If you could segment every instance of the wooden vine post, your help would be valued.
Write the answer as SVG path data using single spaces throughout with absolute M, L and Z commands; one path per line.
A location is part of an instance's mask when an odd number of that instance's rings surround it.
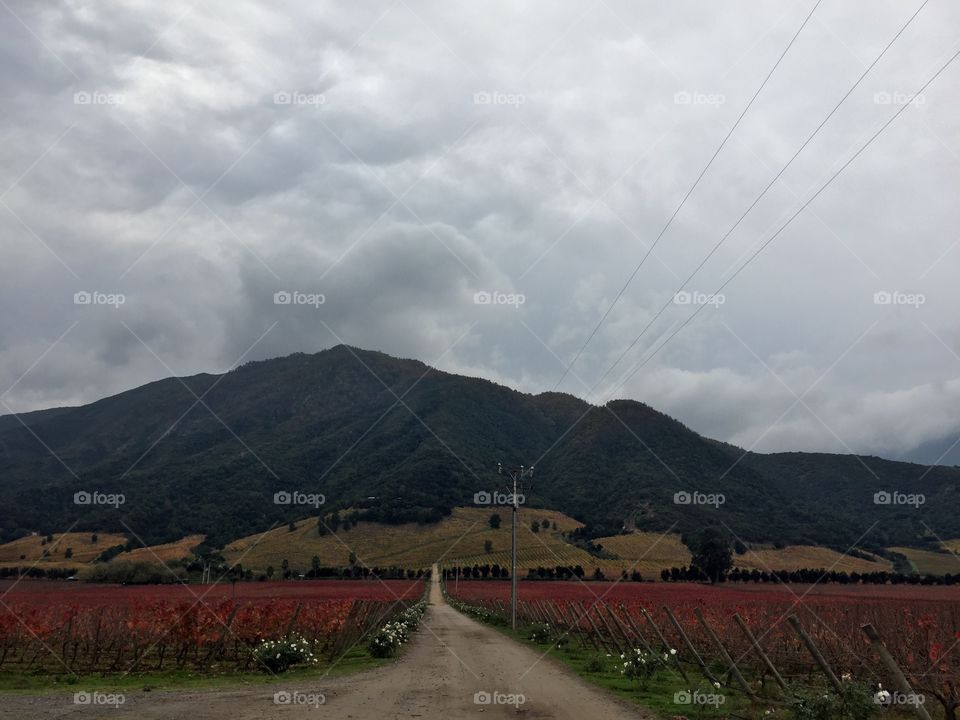
M 624 616 L 632 631 L 647 652 L 652 655 L 656 654 L 653 649 L 644 636 L 635 622 L 633 618 L 622 602 L 618 607 L 619 611 Z
M 748 640 L 754 651 L 761 660 L 780 688 L 785 691 L 787 690 L 787 685 L 777 669 L 770 659 L 760 646 L 752 632 L 743 619 L 739 614 L 735 614 L 734 618 Z
M 709 681 L 715 685 L 719 685 L 719 681 L 713 675 L 706 664 L 693 645 L 680 623 L 667 606 L 663 606 L 663 609 L 700 668 L 702 673 Z
M 886 647 L 877 631 L 870 623 L 861 627 L 864 633 L 870 641 L 888 671 L 893 677 L 899 691 L 906 696 L 917 696 L 906 677 Z M 925 707 L 919 702 L 913 702 L 912 706 L 914 713 L 923 720 L 931 720 L 930 716 Z
M 797 634 L 801 639 L 816 662 L 828 679 L 838 695 L 842 695 L 844 691 L 841 683 L 812 639 L 802 626 L 798 618 L 794 615 L 789 615 L 788 620 Z
M 651 627 L 661 643 L 665 653 L 669 654 L 673 659 L 677 669 L 689 687 L 691 685 L 690 680 L 683 668 L 680 656 L 675 648 L 671 648 L 666 638 L 658 626 L 645 608 L 641 604 L 640 611 L 646 620 Z
M 698 620 L 720 653 L 724 661 L 728 666 L 734 677 L 745 693 L 754 701 L 758 700 L 757 696 L 722 643 L 720 639 L 704 617 L 700 608 L 695 608 L 694 612 Z

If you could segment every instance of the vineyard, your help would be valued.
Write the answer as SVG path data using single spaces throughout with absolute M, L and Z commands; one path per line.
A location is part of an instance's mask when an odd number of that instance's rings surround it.
M 313 654 L 331 660 L 365 639 L 370 632 L 400 616 L 420 599 L 425 589 L 422 581 L 339 581 L 331 582 L 259 583 L 232 588 L 228 585 L 141 587 L 95 587 L 61 586 L 56 593 L 44 583 L 20 583 L 0 600 L 0 672 L 93 673 L 127 673 L 181 669 L 196 671 L 258 670 L 254 650 L 263 643 L 295 636 L 307 642 Z
M 639 652 L 660 659 L 670 672 L 743 696 L 761 705 L 788 705 L 810 688 L 819 688 L 844 698 L 854 686 L 869 689 L 870 696 L 893 706 L 905 716 L 956 719 L 960 695 L 960 603 L 953 588 L 832 588 L 810 587 L 749 589 L 708 586 L 553 582 L 521 584 L 518 618 L 525 627 L 541 628 L 553 644 L 573 643 L 614 657 Z M 476 581 L 445 584 L 450 597 L 479 618 L 504 623 L 509 616 L 509 583 Z

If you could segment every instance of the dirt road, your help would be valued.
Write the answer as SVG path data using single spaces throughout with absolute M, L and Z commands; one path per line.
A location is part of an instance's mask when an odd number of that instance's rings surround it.
M 392 665 L 344 677 L 292 684 L 276 683 L 251 689 L 174 692 L 128 693 L 119 708 L 75 704 L 72 695 L 0 698 L 0 718 L 67 718 L 79 720 L 135 718 L 139 720 L 197 718 L 208 720 L 248 720 L 314 718 L 377 720 L 384 718 L 433 718 L 447 720 L 464 717 L 493 718 L 515 717 L 606 720 L 647 717 L 643 712 L 591 686 L 547 658 L 458 613 L 443 601 L 435 571 L 430 593 L 430 604 L 421 626 L 400 659 Z

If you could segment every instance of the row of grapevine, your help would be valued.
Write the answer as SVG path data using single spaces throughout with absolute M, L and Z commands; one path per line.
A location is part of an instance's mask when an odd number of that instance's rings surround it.
M 575 642 L 604 654 L 627 655 L 638 650 L 660 659 L 686 679 L 700 678 L 769 705 L 788 702 L 798 688 L 824 687 L 842 696 L 848 684 L 895 691 L 892 697 L 924 700 L 907 705 L 904 710 L 925 719 L 939 705 L 938 716 L 954 720 L 960 703 L 960 604 L 949 602 L 870 600 L 839 602 L 830 599 L 728 603 L 680 602 L 656 605 L 638 600 L 540 598 L 522 599 L 518 604 L 518 619 L 526 626 L 544 629 L 553 642 Z M 469 597 L 476 584 L 461 584 L 466 609 L 481 618 L 506 623 L 510 605 L 500 597 Z M 563 594 L 562 583 L 556 583 L 559 596 Z
M 416 597 L 402 600 L 293 600 L 271 599 L 252 601 L 225 600 L 184 602 L 162 600 L 93 606 L 73 604 L 37 606 L 4 603 L 0 610 L 0 669 L 33 672 L 130 672 L 184 668 L 203 671 L 211 668 L 243 670 L 255 669 L 253 650 L 265 641 L 278 640 L 295 635 L 309 643 L 314 654 L 332 659 L 362 640 L 371 630 L 397 617 L 416 602 Z

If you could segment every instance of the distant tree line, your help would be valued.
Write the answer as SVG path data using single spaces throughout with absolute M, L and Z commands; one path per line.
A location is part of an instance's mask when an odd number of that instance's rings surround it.
M 525 579 L 539 581 L 584 579 L 602 581 L 607 579 L 602 570 L 598 568 L 588 575 L 584 568 L 580 565 L 571 566 L 557 565 L 558 566 L 529 568 Z M 490 564 L 444 568 L 443 573 L 444 580 L 454 580 L 458 577 L 463 580 L 510 579 L 510 569 L 495 564 L 491 565 Z M 637 571 L 630 572 L 621 570 L 621 580 L 639 582 L 644 582 L 642 575 Z
M 960 574 L 924 575 L 881 571 L 866 573 L 835 571 L 826 571 L 822 569 L 808 569 L 769 571 L 752 570 L 737 568 L 722 574 L 717 578 L 717 582 L 752 583 L 810 584 L 819 584 L 920 585 L 953 585 L 960 584 Z M 707 576 L 695 566 L 663 569 L 659 575 L 664 582 L 700 582 L 708 580 Z
M 75 568 L 45 568 L 33 566 L 31 567 L 6 567 L 0 568 L 0 578 L 18 577 L 22 576 L 33 578 L 63 579 L 74 576 L 79 570 Z
M 111 563 L 97 563 L 79 568 L 7 567 L 0 568 L 0 578 L 23 577 L 42 579 L 61 580 L 77 576 L 84 581 L 111 584 L 154 584 L 185 583 L 203 571 L 203 564 L 197 560 L 184 564 L 175 561 L 168 564 L 150 561 L 125 562 L 118 561 Z M 213 580 L 234 581 L 253 581 L 311 579 L 366 579 L 370 578 L 419 580 L 430 578 L 430 570 L 393 567 L 382 568 L 314 566 L 303 572 L 288 566 L 276 573 L 271 565 L 266 572 L 257 573 L 238 564 L 230 567 L 214 566 Z
M 262 572 L 255 572 L 251 569 L 243 567 L 241 563 L 230 566 L 223 564 L 215 564 L 213 570 L 213 579 L 221 578 L 232 581 L 255 581 L 313 579 L 366 579 L 370 578 L 389 579 L 404 579 L 413 580 L 430 578 L 430 570 L 395 567 L 368 567 L 357 565 L 355 556 L 351 553 L 351 563 L 349 567 L 321 565 L 319 558 L 315 555 L 309 569 L 301 569 L 291 566 L 288 560 L 284 559 L 278 569 L 271 565 Z M 187 570 L 192 573 L 203 572 L 203 563 L 194 560 L 187 566 Z
M 313 567 L 304 574 L 304 578 L 317 579 L 325 578 L 358 579 L 376 578 L 385 579 L 422 579 L 429 576 L 429 570 L 417 569 L 407 569 L 399 567 L 391 567 L 383 568 L 377 567 L 369 568 L 355 565 L 351 567 Z M 285 579 L 295 576 L 296 572 L 287 571 L 284 575 Z M 264 576 L 258 579 L 266 579 Z
M 528 569 L 527 580 L 557 580 L 562 581 L 576 579 L 584 579 L 596 581 L 607 581 L 607 577 L 601 568 L 597 567 L 588 575 L 581 565 L 571 566 L 538 567 Z M 639 571 L 622 569 L 619 577 L 620 581 L 644 582 L 644 578 Z
M 509 579 L 510 575 L 510 570 L 497 564 L 483 564 L 485 565 L 462 566 L 458 566 L 446 568 L 442 571 L 442 577 L 446 580 L 455 580 L 459 575 L 459 579 Z

